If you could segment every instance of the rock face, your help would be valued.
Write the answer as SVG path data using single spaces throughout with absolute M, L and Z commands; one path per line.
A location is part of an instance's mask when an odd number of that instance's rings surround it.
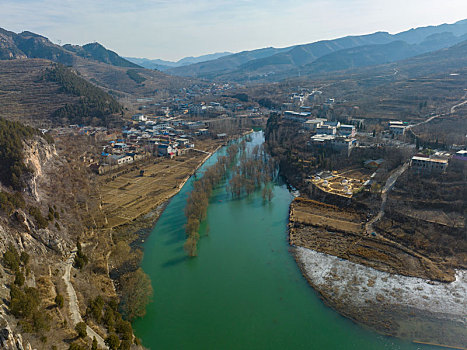
M 25 157 L 24 163 L 32 170 L 32 174 L 31 178 L 27 180 L 28 186 L 28 192 L 36 201 L 40 201 L 40 197 L 38 192 L 37 183 L 38 179 L 44 175 L 44 171 L 43 167 L 47 166 L 47 164 L 54 156 L 58 156 L 54 145 L 49 144 L 43 139 L 38 137 L 25 141 L 24 155 Z
M 6 320 L 4 316 L 2 311 L 0 311 L 0 349 L 11 350 L 32 350 L 32 346 L 28 343 L 24 344 L 22 338 L 20 334 L 15 334 L 11 329 L 10 325 Z
M 24 163 L 31 170 L 26 179 L 26 187 L 22 194 L 25 201 L 25 207 L 16 209 L 9 214 L 0 210 L 0 259 L 10 244 L 14 246 L 18 252 L 26 252 L 30 257 L 32 264 L 47 264 L 59 262 L 62 256 L 67 255 L 74 243 L 62 217 L 66 215 L 61 212 L 60 221 L 58 217 L 47 218 L 48 210 L 55 205 L 66 208 L 66 204 L 57 202 L 57 194 L 62 190 L 54 180 L 66 164 L 60 159 L 53 144 L 50 144 L 41 137 L 35 137 L 24 142 Z M 0 350 L 32 350 L 31 345 L 24 341 L 16 326 L 17 320 L 7 312 L 7 308 L 3 304 L 0 308 Z M 9 299 L 9 290 L 8 285 L 12 283 L 11 272 L 5 272 L 0 265 L 0 299 Z M 39 228 L 37 220 L 30 212 L 30 208 L 36 208 L 47 220 L 47 228 Z M 32 270 L 27 284 L 35 285 L 35 274 Z M 0 182 L 0 191 L 12 192 L 9 188 L 4 188 Z
M 0 252 L 3 252 L 7 246 L 11 243 L 21 250 L 27 250 L 30 252 L 38 254 L 45 254 L 47 247 L 63 255 L 68 251 L 68 235 L 65 229 L 59 232 L 49 228 L 41 229 L 37 228 L 32 218 L 28 214 L 26 209 L 18 209 L 9 217 L 3 217 L 0 214 Z M 47 203 L 47 198 L 51 196 L 45 192 L 53 190 L 51 175 L 56 171 L 57 165 L 60 162 L 54 145 L 49 143 L 41 137 L 35 137 L 24 142 L 24 163 L 32 171 L 26 180 L 26 188 L 23 195 L 29 205 L 36 206 L 40 208 L 42 204 Z M 42 188 L 39 184 L 43 184 Z

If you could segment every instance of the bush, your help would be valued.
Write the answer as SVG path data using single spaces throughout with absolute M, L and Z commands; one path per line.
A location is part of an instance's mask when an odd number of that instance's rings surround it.
M 44 229 L 48 227 L 48 222 L 43 216 L 39 208 L 34 207 L 30 207 L 29 209 L 29 213 L 34 219 L 39 229 Z
M 15 271 L 19 269 L 20 261 L 20 257 L 15 247 L 11 244 L 10 244 L 5 252 L 4 251 L 3 258 L 3 264 L 8 268 Z
M 55 302 L 58 308 L 63 308 L 64 304 L 64 299 L 63 295 L 59 294 L 57 294 L 55 298 Z
M 23 251 L 20 256 L 20 259 L 22 263 L 26 266 L 28 263 L 30 258 L 28 253 L 24 251 Z
M 84 322 L 80 322 L 76 324 L 75 329 L 75 330 L 80 338 L 86 338 L 87 334 L 87 327 L 85 323 Z
M 19 286 L 21 287 L 23 286 L 25 282 L 25 278 L 22 272 L 18 270 L 15 273 L 15 277 L 14 284 Z
M 33 316 L 37 309 L 39 305 L 39 294 L 36 288 L 26 287 L 23 291 L 16 286 L 17 285 L 12 285 L 10 291 L 10 311 L 14 316 L 27 318 Z
M 68 349 L 69 350 L 88 350 L 88 348 L 81 345 L 77 343 L 71 343 Z
M 102 319 L 102 314 L 104 305 L 104 301 L 102 297 L 98 296 L 93 300 L 90 301 L 86 314 L 90 316 L 98 323 L 100 323 Z
M 16 190 L 22 190 L 25 184 L 24 176 L 30 172 L 23 162 L 24 158 L 23 149 L 23 141 L 36 135 L 41 135 L 41 132 L 36 129 L 24 125 L 18 122 L 13 122 L 0 118 L 0 180 L 4 185 L 9 186 Z
M 146 80 L 147 79 L 138 74 L 137 70 L 133 69 L 129 69 L 131 70 L 127 70 L 127 75 L 134 81 L 138 84 L 140 84 Z
M 120 344 L 120 340 L 118 336 L 114 333 L 112 333 L 105 339 L 105 343 L 109 348 L 111 350 L 117 350 Z
M 75 268 L 81 269 L 88 263 L 88 259 L 86 255 L 83 253 L 81 245 L 79 241 L 77 243 L 77 252 L 75 256 L 74 263 Z
M 4 212 L 8 215 L 12 213 L 15 209 L 24 208 L 25 204 L 25 202 L 21 194 L 22 193 L 16 192 L 12 194 L 5 192 L 1 192 L 0 190 L 0 210 Z

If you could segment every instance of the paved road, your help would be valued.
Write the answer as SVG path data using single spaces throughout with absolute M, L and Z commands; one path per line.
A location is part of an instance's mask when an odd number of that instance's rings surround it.
M 70 280 L 71 278 L 71 271 L 74 260 L 77 251 L 72 251 L 69 257 L 66 262 L 65 272 L 63 276 L 63 279 L 66 285 L 66 289 L 69 299 L 69 307 L 71 315 L 71 319 L 74 326 L 78 323 L 83 321 L 83 320 L 79 311 L 79 307 L 76 293 L 72 284 Z M 105 343 L 103 338 L 87 325 L 87 334 L 91 339 L 95 337 L 98 343 L 101 348 L 108 349 Z

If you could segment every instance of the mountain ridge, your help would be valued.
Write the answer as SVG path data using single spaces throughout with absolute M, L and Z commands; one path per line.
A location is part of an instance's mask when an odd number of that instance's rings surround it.
M 462 35 L 467 34 L 467 20 L 462 20 L 451 24 L 445 24 L 415 28 L 400 33 L 392 34 L 382 31 L 364 35 L 348 36 L 331 40 L 322 40 L 308 44 L 296 45 L 281 49 L 271 48 L 263 49 L 261 57 L 255 54 L 260 50 L 246 51 L 207 62 L 168 69 L 167 73 L 174 75 L 208 79 L 229 80 L 240 82 L 264 80 L 269 81 L 277 81 L 274 76 L 283 77 L 289 73 L 297 74 L 302 66 L 310 64 L 324 56 L 342 50 L 350 49 L 361 46 L 385 44 L 396 41 L 404 41 L 411 45 L 419 45 L 430 36 L 445 33 L 450 33 L 458 38 L 457 42 L 461 41 Z M 455 44 L 455 42 L 448 42 L 443 46 L 441 41 L 430 49 L 435 50 Z M 413 56 L 422 52 L 413 50 Z M 403 51 L 398 55 L 405 59 Z M 386 63 L 382 61 L 375 64 Z

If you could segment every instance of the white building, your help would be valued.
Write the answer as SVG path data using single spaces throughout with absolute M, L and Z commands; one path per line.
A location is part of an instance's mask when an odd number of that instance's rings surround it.
M 414 156 L 411 160 L 411 168 L 420 173 L 430 173 L 435 172 L 439 173 L 445 171 L 448 165 L 448 159 L 441 159 L 431 158 L 423 156 Z
M 311 130 L 315 130 L 322 125 L 326 120 L 327 119 L 320 118 L 316 118 L 314 119 L 308 120 L 304 122 L 304 127 L 307 129 Z
M 389 128 L 390 132 L 395 135 L 401 135 L 405 134 L 405 129 L 406 131 L 407 126 L 403 125 L 391 125 Z
M 341 136 L 354 137 L 356 132 L 356 129 L 354 125 L 351 125 L 341 124 L 339 129 L 339 133 Z
M 316 128 L 316 134 L 319 135 L 336 135 L 337 129 L 336 127 L 327 125 L 322 125 Z
M 146 122 L 148 120 L 147 116 L 146 116 L 143 114 L 136 114 L 132 116 L 132 120 L 140 122 Z

